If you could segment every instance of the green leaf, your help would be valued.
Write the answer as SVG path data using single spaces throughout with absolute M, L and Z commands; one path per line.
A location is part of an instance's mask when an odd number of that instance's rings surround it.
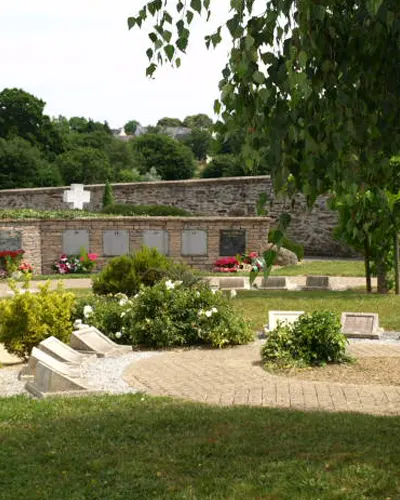
M 194 15 L 192 11 L 188 10 L 186 13 L 186 17 L 188 25 L 189 23 L 190 25 L 194 17 Z
M 219 100 L 215 100 L 214 102 L 214 106 L 213 107 L 214 111 L 216 114 L 220 114 L 221 106 L 221 104 Z
M 133 28 L 135 26 L 136 22 L 136 18 L 132 17 L 129 17 L 128 20 L 128 28 L 129 30 Z
M 146 69 L 146 76 L 151 77 L 152 77 L 157 67 L 156 64 L 152 63 Z
M 188 38 L 186 37 L 179 37 L 176 42 L 176 46 L 182 51 L 180 52 L 185 52 L 186 49 L 188 44 Z
M 192 9 L 200 14 L 201 12 L 202 7 L 202 3 L 201 0 L 191 0 L 190 5 L 190 6 Z
M 253 81 L 258 84 L 263 84 L 265 80 L 265 77 L 263 73 L 259 71 L 255 71 L 252 76 Z
M 284 234 L 281 230 L 277 229 L 278 230 L 273 231 L 272 235 L 270 238 L 270 242 L 278 246 L 278 247 L 282 246 L 283 238 L 284 238 Z
M 246 35 L 245 40 L 245 46 L 246 50 L 248 50 L 252 48 L 255 42 L 254 38 L 250 35 Z
M 175 51 L 175 49 L 173 45 L 169 44 L 164 47 L 164 51 L 167 56 L 170 62 L 171 61 L 172 61 Z
M 281 213 L 279 217 L 279 228 L 283 231 L 285 231 L 288 227 L 290 225 L 291 219 L 291 215 L 288 213 Z
M 175 63 L 177 68 L 179 68 L 181 65 L 181 60 L 178 56 L 178 58 L 176 58 Z
M 166 30 L 164 30 L 162 34 L 163 39 L 167 42 L 169 43 L 172 37 L 172 33 L 170 31 Z
M 146 54 L 150 61 L 152 59 L 153 55 L 154 54 L 152 49 L 150 47 L 148 50 L 147 48 Z
M 367 7 L 370 13 L 374 15 L 376 15 L 383 2 L 383 0 L 367 0 Z

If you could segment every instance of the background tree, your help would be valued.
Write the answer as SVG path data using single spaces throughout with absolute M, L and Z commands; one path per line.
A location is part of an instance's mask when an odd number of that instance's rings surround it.
M 200 177 L 207 178 L 215 178 L 237 176 L 241 176 L 245 175 L 243 164 L 236 155 L 225 154 L 215 156 L 206 166 L 202 172 Z
M 211 148 L 212 139 L 212 135 L 208 130 L 198 129 L 193 128 L 190 134 L 186 136 L 181 140 L 183 144 L 189 147 L 192 151 L 194 155 L 197 160 L 202 161 L 206 160 Z
M 88 147 L 79 147 L 64 153 L 57 158 L 56 162 L 65 184 L 78 183 L 86 184 L 103 183 L 110 177 L 112 171 L 108 157 L 103 151 Z
M 212 120 L 208 115 L 204 114 L 197 114 L 195 115 L 190 115 L 185 118 L 183 122 L 183 126 L 188 128 L 195 129 L 207 129 L 207 130 L 211 129 L 213 125 L 213 121 Z
M 136 131 L 137 127 L 141 124 L 138 121 L 134 120 L 129 120 L 124 126 L 124 130 L 127 135 L 134 135 Z
M 192 151 L 186 146 L 180 142 L 163 134 L 146 134 L 139 137 L 130 143 L 137 163 L 142 174 L 148 173 L 153 166 L 163 180 L 172 180 L 187 179 L 193 177 L 196 167 Z
M 158 120 L 157 125 L 159 127 L 178 127 L 183 126 L 183 125 L 180 119 L 176 118 L 165 117 Z

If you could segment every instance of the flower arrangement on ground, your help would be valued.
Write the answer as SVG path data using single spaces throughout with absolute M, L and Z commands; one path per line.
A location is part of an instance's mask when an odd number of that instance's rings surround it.
M 89 253 L 82 249 L 80 255 L 70 255 L 62 254 L 58 260 L 53 264 L 53 268 L 57 273 L 61 274 L 84 273 L 88 273 L 92 272 L 96 264 L 97 259 L 98 255 L 94 253 Z
M 17 250 L 6 250 L 0 252 L 0 278 L 7 278 L 17 271 L 21 263 L 25 251 L 21 249 Z
M 220 257 L 214 264 L 214 272 L 237 272 L 239 269 L 239 265 L 240 265 L 238 260 L 237 257 Z

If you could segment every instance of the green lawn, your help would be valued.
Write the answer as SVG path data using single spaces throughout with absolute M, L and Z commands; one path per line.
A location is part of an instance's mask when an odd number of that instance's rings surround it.
M 353 277 L 365 277 L 364 261 L 354 260 L 331 261 L 327 260 L 328 261 L 303 261 L 296 266 L 288 266 L 280 268 L 274 270 L 271 274 L 277 276 L 295 276 L 318 275 L 334 276 Z
M 247 291 L 245 292 L 238 292 L 238 296 L 234 300 L 238 308 L 249 318 L 256 329 L 260 329 L 267 322 L 269 310 L 298 310 L 308 312 L 319 310 L 328 310 L 340 315 L 343 311 L 354 312 L 373 312 L 379 314 L 380 325 L 389 330 L 400 330 L 400 296 L 390 295 L 380 295 L 374 294 L 368 295 L 364 293 L 353 291 L 298 292 L 292 291 Z
M 36 401 L 20 397 L 0 400 L 0 499 L 81 500 L 180 499 L 349 500 L 400 498 L 400 456 L 398 446 L 400 438 L 400 417 L 377 417 L 355 414 L 309 413 L 248 407 L 223 408 L 134 395 Z

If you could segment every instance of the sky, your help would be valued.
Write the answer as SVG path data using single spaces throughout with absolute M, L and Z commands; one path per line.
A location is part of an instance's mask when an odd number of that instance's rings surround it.
M 127 29 L 127 17 L 136 14 L 138 9 L 143 6 L 146 0 L 70 0 L 63 2 L 55 0 L 10 0 L 0 2 L 0 88 L 21 88 L 46 102 L 45 113 L 51 116 L 82 116 L 99 121 L 107 121 L 113 129 L 120 127 L 133 118 L 143 125 L 155 124 L 161 117 L 168 116 L 183 119 L 188 115 L 203 113 L 213 116 L 213 102 L 219 96 L 218 83 L 221 78 L 221 72 L 227 60 L 229 40 L 224 41 L 216 50 L 206 50 L 203 37 L 225 20 L 228 10 L 228 0 L 214 2 L 212 21 L 207 24 L 202 19 L 193 23 L 191 46 L 182 60 L 182 66 L 178 70 L 166 65 L 156 73 L 155 80 L 151 80 L 144 75 L 148 61 L 145 51 L 149 46 L 148 30 Z

